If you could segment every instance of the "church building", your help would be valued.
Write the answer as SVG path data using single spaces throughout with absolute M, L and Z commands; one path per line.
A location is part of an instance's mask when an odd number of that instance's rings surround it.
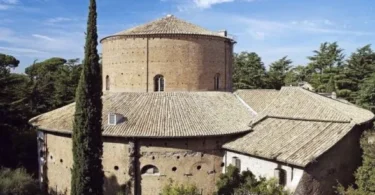
M 156 195 L 172 180 L 178 184 L 195 184 L 203 195 L 211 195 L 216 189 L 215 185 L 221 173 L 231 164 L 242 170 L 251 170 L 255 175 L 269 178 L 276 177 L 281 185 L 297 194 L 332 194 L 337 181 L 345 185 L 353 181 L 353 173 L 361 161 L 361 154 L 359 146 L 359 138 L 363 130 L 371 126 L 374 116 L 371 112 L 360 108 L 352 104 L 317 94 L 299 87 L 284 87 L 280 90 L 241 90 L 233 91 L 232 84 L 233 60 L 233 47 L 236 42 L 225 31 L 213 32 L 170 15 L 160 19 L 102 38 L 103 111 L 103 169 L 105 177 L 104 194 L 114 194 L 128 188 L 135 195 Z M 48 187 L 49 191 L 61 194 L 70 194 L 71 169 L 73 164 L 71 138 L 75 105 L 72 103 L 61 108 L 42 114 L 31 119 L 29 123 L 38 128 L 38 143 L 40 171 L 39 176 L 40 182 Z

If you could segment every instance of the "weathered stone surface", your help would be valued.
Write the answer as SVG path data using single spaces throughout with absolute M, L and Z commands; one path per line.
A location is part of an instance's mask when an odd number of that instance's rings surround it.
M 113 37 L 102 40 L 103 86 L 105 92 L 106 82 L 106 76 L 109 75 L 110 87 L 109 91 L 116 92 L 149 92 L 154 91 L 154 77 L 159 74 L 163 75 L 165 80 L 165 91 L 207 91 L 214 90 L 214 77 L 218 72 L 220 75 L 219 89 L 223 91 L 232 91 L 232 79 L 233 45 L 228 39 L 203 36 L 187 36 L 183 35 L 154 37 Z

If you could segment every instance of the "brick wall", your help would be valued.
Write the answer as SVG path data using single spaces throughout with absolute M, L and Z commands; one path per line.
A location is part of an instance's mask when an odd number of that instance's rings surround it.
M 204 36 L 179 36 L 147 37 L 112 37 L 102 40 L 103 79 L 103 90 L 106 90 L 106 77 L 109 76 L 110 86 L 110 91 L 117 92 L 130 91 L 141 92 L 154 91 L 154 77 L 159 74 L 163 75 L 165 79 L 165 91 L 205 91 L 214 90 L 214 75 L 220 73 L 220 80 L 219 89 L 225 91 L 232 91 L 232 86 L 231 79 L 233 56 L 233 46 L 227 39 Z
M 215 184 L 221 172 L 224 152 L 221 149 L 222 144 L 228 140 L 232 136 L 225 137 L 173 139 L 138 139 L 137 150 L 140 153 L 136 155 L 137 161 L 136 173 L 140 179 L 137 182 L 140 192 L 145 195 L 154 194 L 160 192 L 165 185 L 169 183 L 170 179 L 180 184 L 196 184 L 199 189 L 205 194 L 211 195 L 215 190 Z M 64 194 L 70 194 L 71 169 L 73 163 L 72 156 L 72 146 L 71 137 L 46 133 L 47 154 L 46 173 L 46 177 L 48 181 L 48 188 L 52 191 Z M 105 194 L 116 194 L 129 180 L 129 141 L 125 138 L 105 138 L 103 146 L 103 169 L 106 177 L 104 186 Z M 159 170 L 157 174 L 142 174 L 141 170 L 148 165 L 156 166 Z

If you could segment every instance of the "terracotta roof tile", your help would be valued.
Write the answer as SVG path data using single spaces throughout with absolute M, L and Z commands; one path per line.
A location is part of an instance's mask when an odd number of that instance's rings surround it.
M 205 35 L 222 37 L 227 38 L 221 35 L 217 32 L 213 32 L 196 25 L 177 18 L 172 15 L 168 15 L 168 16 L 152 21 L 148 23 L 125 30 L 118 33 L 114 34 L 114 36 L 119 35 L 144 35 L 167 34 L 184 34 L 201 35 Z
M 253 131 L 242 137 L 226 144 L 223 147 L 227 149 L 282 162 L 299 166 L 304 167 L 333 146 L 340 140 L 356 125 L 352 123 L 344 123 L 316 121 L 308 121 L 276 118 L 268 117 L 253 127 Z
M 259 113 L 263 111 L 267 106 L 271 104 L 271 103 L 277 96 L 279 92 L 278 90 L 257 89 L 256 89 L 251 89 L 247 90 L 239 90 L 235 91 L 236 96 L 237 95 L 247 104 L 256 112 Z
M 233 94 L 226 92 L 184 92 L 140 93 L 125 93 L 108 93 L 103 96 L 103 126 L 104 130 L 103 135 L 109 136 L 132 137 L 181 137 L 208 136 L 232 134 L 249 131 L 248 121 L 252 118 L 248 111 L 242 104 Z M 38 116 L 30 120 L 31 124 L 45 130 L 66 133 L 71 133 L 75 103 L 66 106 Z M 119 113 L 126 117 L 126 121 L 117 125 L 108 125 L 107 113 Z

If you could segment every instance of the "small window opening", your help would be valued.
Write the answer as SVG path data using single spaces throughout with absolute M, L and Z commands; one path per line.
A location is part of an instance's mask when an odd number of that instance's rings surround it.
M 232 165 L 233 165 L 238 168 L 241 173 L 241 160 L 237 157 L 233 157 L 232 160 Z
M 280 168 L 276 168 L 274 171 L 274 176 L 278 181 L 279 184 L 283 186 L 285 186 L 287 181 L 287 175 L 285 170 Z
M 110 91 L 110 79 L 108 74 L 106 77 L 106 83 L 105 84 L 107 92 L 109 89 Z
M 63 163 L 63 159 L 60 159 L 60 163 Z
M 118 166 L 114 166 L 114 170 L 117 170 L 115 171 L 119 170 L 119 167 Z
M 152 160 L 156 159 L 154 158 L 156 157 L 152 156 Z
M 178 169 L 175 167 L 173 167 L 172 170 L 174 172 Z
M 200 164 L 198 167 L 197 165 L 197 170 L 200 170 L 201 168 Z
M 225 163 L 223 161 L 221 164 L 221 167 L 224 167 L 225 165 Z
M 53 156 L 51 154 L 50 159 L 53 159 Z
M 180 156 L 177 156 L 177 159 L 180 159 Z
M 220 79 L 220 75 L 221 74 L 217 73 L 214 78 L 214 90 L 219 90 L 220 86 L 219 87 Z
M 150 175 L 159 174 L 159 170 L 156 166 L 152 165 L 145 165 L 141 170 L 141 174 L 144 175 L 142 174 Z
M 156 75 L 154 78 L 154 90 L 155 92 L 159 92 L 164 91 L 164 79 L 163 75 Z

